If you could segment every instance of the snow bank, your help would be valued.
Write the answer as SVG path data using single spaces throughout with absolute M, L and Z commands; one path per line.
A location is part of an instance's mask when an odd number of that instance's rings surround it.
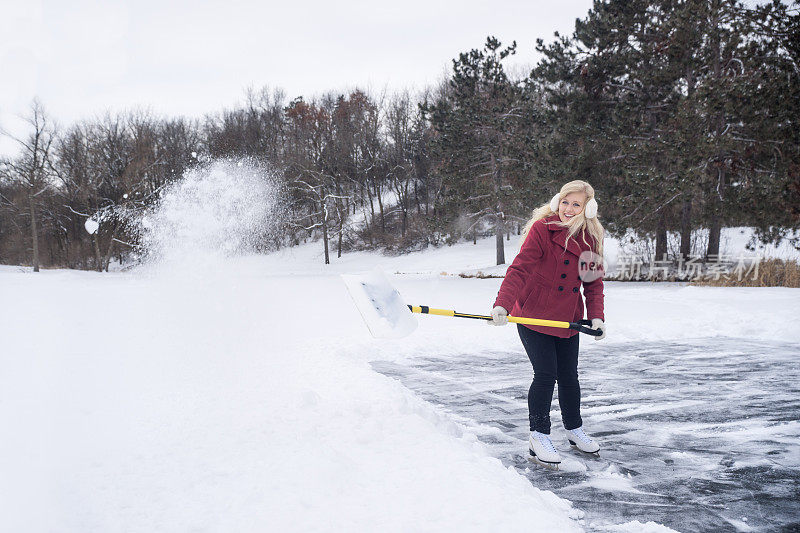
M 606 286 L 606 316 L 609 327 L 608 339 L 612 342 L 624 342 L 640 340 L 662 340 L 725 336 L 800 343 L 800 329 L 794 324 L 792 319 L 800 302 L 800 289 L 772 287 L 768 288 L 706 287 L 675 283 L 629 283 L 609 282 Z
M 353 324 L 306 308 L 314 299 L 335 308 L 345 296 L 333 280 L 254 278 L 229 270 L 218 276 L 183 284 L 128 275 L 45 271 L 43 276 L 5 272 L 0 279 L 4 296 L 17 303 L 0 307 L 4 346 L 0 360 L 0 415 L 7 435 L 0 443 L 0 529 L 36 531 L 170 531 L 191 529 L 256 531 L 375 530 L 483 531 L 487 530 L 576 529 L 567 502 L 533 488 L 527 480 L 493 460 L 474 437 L 394 382 L 371 371 L 353 338 L 338 336 Z

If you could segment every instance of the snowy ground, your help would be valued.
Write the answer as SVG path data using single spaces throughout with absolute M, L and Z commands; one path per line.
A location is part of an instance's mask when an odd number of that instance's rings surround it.
M 405 340 L 371 340 L 336 273 L 376 264 L 391 272 L 426 268 L 426 263 L 470 267 L 486 259 L 468 244 L 447 250 L 396 258 L 362 255 L 343 259 L 323 273 L 312 246 L 274 255 L 198 265 L 194 269 L 103 274 L 47 270 L 37 276 L 11 267 L 0 271 L 2 350 L 0 357 L 0 416 L 6 429 L 0 449 L 1 530 L 109 531 L 314 529 L 469 530 L 633 526 L 653 520 L 684 532 L 721 521 L 722 529 L 768 530 L 797 521 L 798 423 L 797 357 L 800 353 L 800 330 L 791 324 L 800 294 L 796 289 L 732 289 L 661 284 L 607 284 L 608 340 L 583 339 L 581 370 L 586 422 L 606 448 L 600 462 L 571 457 L 573 472 L 555 474 L 530 468 L 524 459 L 525 399 L 530 370 L 513 327 L 500 328 L 440 317 L 421 317 L 419 329 Z M 501 281 L 423 273 L 391 275 L 408 302 L 486 313 Z
M 337 274 L 379 267 L 386 271 L 409 303 L 487 313 L 499 287 L 500 279 L 463 279 L 457 272 L 492 268 L 492 239 L 393 258 L 355 252 L 324 266 L 316 242 L 267 256 L 224 259 L 201 250 L 209 238 L 165 246 L 161 263 L 129 272 L 104 274 L 55 270 L 33 274 L 22 268 L 0 266 L 0 531 L 565 531 L 581 529 L 611 531 L 775 530 L 797 528 L 798 472 L 800 466 L 797 358 L 800 354 L 800 329 L 793 323 L 800 295 L 798 289 L 693 287 L 678 284 L 608 283 L 606 292 L 607 340 L 582 339 L 581 366 L 586 426 L 603 442 L 603 459 L 593 461 L 570 454 L 563 473 L 539 471 L 525 461 L 525 393 L 532 373 L 513 327 L 493 328 L 474 321 L 428 316 L 408 338 L 381 342 L 370 337 Z M 202 202 L 174 213 L 206 219 Z
M 556 530 L 578 529 L 568 502 L 540 491 L 492 456 L 473 435 L 396 382 L 373 371 L 367 363 L 377 345 L 368 338 L 338 276 L 271 275 L 253 262 L 182 273 L 178 276 L 139 273 L 103 275 L 83 272 L 46 271 L 39 274 L 4 272 L 0 274 L 2 349 L 0 356 L 0 414 L 4 436 L 0 443 L 0 531 L 417 531 L 483 531 L 493 528 L 524 532 L 531 523 Z

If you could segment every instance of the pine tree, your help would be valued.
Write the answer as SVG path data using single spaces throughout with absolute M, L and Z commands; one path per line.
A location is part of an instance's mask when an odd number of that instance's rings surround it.
M 459 215 L 467 215 L 474 226 L 486 218 L 493 219 L 496 241 L 496 264 L 505 264 L 503 236 L 505 232 L 507 199 L 513 186 L 508 176 L 519 170 L 519 141 L 517 135 L 521 118 L 520 87 L 509 80 L 503 66 L 503 60 L 516 52 L 516 42 L 504 48 L 499 40 L 489 36 L 483 49 L 460 54 L 458 59 L 453 60 L 453 74 L 448 84 L 448 89 L 431 104 L 422 106 L 435 131 L 434 146 L 439 163 L 437 170 L 443 178 L 443 207 L 453 220 Z
M 550 172 L 569 172 L 593 182 L 602 195 L 606 190 L 615 200 L 603 214 L 611 219 L 610 228 L 656 232 L 656 257 L 666 252 L 667 230 L 681 228 L 681 252 L 689 253 L 694 206 L 701 207 L 701 220 L 710 228 L 707 257 L 718 255 L 721 225 L 730 222 L 744 223 L 744 200 L 777 193 L 790 181 L 796 134 L 796 98 L 782 101 L 772 88 L 780 87 L 783 96 L 797 94 L 797 69 L 789 39 L 793 26 L 785 5 L 778 2 L 752 10 L 733 0 L 659 0 L 654 2 L 609 0 L 596 2 L 586 18 L 577 22 L 574 36 L 538 46 L 545 58 L 532 73 L 530 84 L 544 89 L 553 120 L 547 143 L 551 160 L 561 161 L 550 166 Z M 784 149 L 771 165 L 766 154 L 779 145 Z
M 558 137 L 563 137 L 561 144 L 568 149 L 566 160 L 571 162 L 576 175 L 595 184 L 601 197 L 615 200 L 604 205 L 604 214 L 621 230 L 631 227 L 641 231 L 654 231 L 656 235 L 656 256 L 666 253 L 666 235 L 675 201 L 682 196 L 691 197 L 693 185 L 687 174 L 692 162 L 681 154 L 681 138 L 676 117 L 683 99 L 681 84 L 683 73 L 680 56 L 669 52 L 671 42 L 675 37 L 673 21 L 678 6 L 676 2 L 611 1 L 596 2 L 586 18 L 577 22 L 572 38 L 561 38 L 546 47 L 540 40 L 538 48 L 546 57 L 531 76 L 548 89 L 550 103 L 559 110 Z

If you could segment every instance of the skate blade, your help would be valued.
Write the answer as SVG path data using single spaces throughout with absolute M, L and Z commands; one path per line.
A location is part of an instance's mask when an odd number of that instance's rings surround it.
M 600 457 L 599 450 L 595 452 L 589 452 L 582 450 L 575 444 L 571 441 L 570 442 L 571 448 L 580 452 L 583 454 L 599 458 Z
M 540 460 L 530 449 L 528 459 L 528 460 L 538 465 L 553 471 L 558 471 L 560 463 L 553 463 L 547 462 Z

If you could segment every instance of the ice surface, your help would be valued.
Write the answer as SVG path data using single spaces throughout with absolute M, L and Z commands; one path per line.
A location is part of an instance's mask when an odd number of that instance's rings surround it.
M 662 531 L 657 527 L 637 529 L 639 522 L 653 521 L 681 531 L 773 531 L 800 527 L 797 511 L 800 482 L 800 373 L 798 344 L 730 339 L 695 339 L 664 342 L 603 344 L 591 342 L 584 346 L 580 366 L 584 428 L 602 444 L 600 459 L 570 450 L 561 424 L 555 398 L 552 413 L 554 443 L 565 458 L 566 470 L 555 473 L 531 466 L 525 455 L 527 434 L 527 390 L 532 369 L 521 347 L 500 351 L 472 351 L 457 355 L 428 354 L 399 361 L 374 361 L 374 368 L 397 379 L 466 426 L 495 451 L 494 455 L 527 476 L 535 486 L 555 491 L 584 512 L 587 528 L 600 530 L 633 521 L 629 528 L 612 531 Z M 573 466 L 577 462 L 586 466 L 582 469 Z

